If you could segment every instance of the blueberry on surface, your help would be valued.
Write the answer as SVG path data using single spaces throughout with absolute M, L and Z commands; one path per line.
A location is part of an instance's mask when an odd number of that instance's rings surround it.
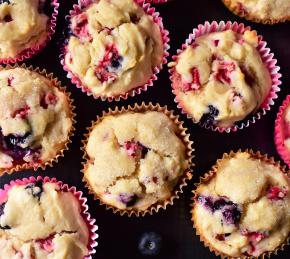
M 150 255 L 155 256 L 153 255 L 158 255 L 161 249 L 162 241 L 161 236 L 158 234 L 154 232 L 147 232 L 149 233 L 145 233 L 141 236 L 138 247 L 141 254 L 144 255 Z
M 122 193 L 119 195 L 119 199 L 124 205 L 125 203 L 126 207 L 130 207 L 134 205 L 136 203 L 137 199 L 137 195 L 129 193 Z
M 241 217 L 241 213 L 237 206 L 230 206 L 232 207 L 225 208 L 222 212 L 223 217 L 226 223 L 231 224 L 235 224 L 239 222 Z
M 43 185 L 41 181 L 36 181 L 38 182 L 32 183 L 30 184 L 25 187 L 25 190 L 29 190 L 28 191 L 33 197 L 38 199 L 39 201 L 41 196 L 41 195 L 43 191 Z
M 22 136 L 20 135 L 9 134 L 9 135 L 3 137 L 5 143 L 8 149 L 14 150 L 15 146 L 19 146 L 23 144 L 27 141 L 27 139 L 31 134 L 32 133 L 28 132 Z
M 215 119 L 219 114 L 219 110 L 213 106 L 211 105 L 209 105 L 208 108 L 208 112 L 203 114 L 203 115 L 200 120 L 200 123 L 203 125 L 212 125 Z
M 6 202 L 5 204 L 5 202 L 1 204 L 0 205 L 0 217 L 4 214 L 4 210 Z
M 141 159 L 144 159 L 147 154 L 148 153 L 150 149 L 145 146 L 141 144 L 140 143 L 141 147 Z

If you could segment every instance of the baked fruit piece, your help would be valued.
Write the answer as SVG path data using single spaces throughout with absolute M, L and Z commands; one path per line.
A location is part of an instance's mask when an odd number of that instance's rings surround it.
M 15 58 L 25 50 L 40 44 L 46 40 L 48 32 L 48 23 L 49 17 L 43 13 L 43 9 L 42 7 L 44 0 L 0 0 L 0 59 Z
M 229 128 L 257 110 L 267 97 L 271 89 L 272 83 L 269 71 L 263 62 L 259 53 L 256 48 L 258 44 L 258 37 L 255 31 L 247 30 L 242 34 L 229 30 L 225 31 L 210 33 L 203 36 L 197 37 L 195 41 L 184 49 L 178 56 L 175 62 L 170 64 L 173 68 L 173 89 L 177 100 L 182 109 L 192 117 L 194 122 L 199 122 L 203 125 L 213 125 L 222 128 Z
M 151 111 L 144 112 L 127 112 L 117 115 L 110 115 L 106 116 L 100 121 L 94 125 L 89 134 L 85 150 L 87 158 L 84 168 L 84 179 L 87 183 L 88 187 L 95 196 L 104 203 L 120 210 L 146 211 L 149 207 L 158 203 L 162 205 L 173 195 L 172 193 L 179 180 L 188 168 L 188 163 L 186 159 L 186 148 L 182 140 L 178 135 L 179 133 L 177 127 L 171 119 L 161 112 Z
M 105 97 L 120 96 L 137 87 L 142 86 L 147 83 L 153 74 L 153 69 L 162 64 L 163 54 L 163 43 L 160 29 L 157 23 L 154 22 L 152 16 L 148 15 L 134 0 L 102 0 L 95 1 L 84 9 L 78 14 L 71 17 L 70 29 L 72 34 L 69 38 L 65 50 L 65 65 L 81 82 L 84 87 L 96 97 L 100 96 Z
M 69 258 L 82 259 L 88 254 L 89 232 L 88 227 L 82 215 L 79 200 L 70 192 L 62 191 L 56 183 L 37 181 L 37 182 L 25 184 L 17 184 L 10 188 L 8 192 L 1 190 L 0 213 L 0 249 L 1 251 L 0 258 L 33 258 L 37 259 L 44 258 Z
M 284 171 L 270 159 L 258 158 L 258 155 L 254 155 L 246 152 L 241 152 L 223 158 L 209 175 L 202 180 L 195 192 L 195 202 L 192 214 L 192 218 L 198 233 L 205 242 L 205 244 L 221 255 L 234 257 L 249 256 L 258 256 L 268 251 L 275 251 L 279 246 L 285 242 L 289 234 L 290 228 L 290 197 L 289 193 L 290 183 L 289 179 Z
M 0 173 L 14 169 L 18 166 L 23 166 L 23 168 L 36 168 L 43 165 L 47 162 L 52 160 L 64 149 L 69 137 L 69 134 L 72 129 L 72 113 L 69 98 L 61 89 L 54 85 L 54 82 L 40 74 L 24 68 L 0 68 L 0 101 L 1 105 L 0 110 Z
M 281 22 L 283 22 L 290 19 L 290 0 L 277 0 L 273 1 L 265 0 L 223 0 L 224 4 L 233 12 L 238 15 L 252 21 L 270 24 Z

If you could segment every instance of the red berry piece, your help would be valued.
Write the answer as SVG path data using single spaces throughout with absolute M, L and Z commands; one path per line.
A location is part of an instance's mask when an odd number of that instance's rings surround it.
M 7 80 L 7 82 L 8 86 L 12 86 L 14 79 L 14 77 L 13 76 L 9 76 Z
M 26 106 L 17 110 L 12 114 L 12 118 L 20 118 L 25 119 L 30 110 L 30 107 L 26 105 Z
M 288 192 L 288 190 L 286 189 L 281 188 L 277 186 L 271 186 L 268 191 L 267 194 L 267 198 L 271 200 L 281 200 L 287 196 Z
M 111 81 L 115 81 L 117 78 L 116 70 L 120 68 L 121 67 L 121 63 L 123 59 L 119 54 L 117 49 L 114 45 L 110 45 L 106 47 L 105 54 L 103 58 L 99 63 L 95 70 L 95 74 L 99 80 L 103 83 L 104 82 Z
M 39 245 L 41 249 L 45 250 L 46 252 L 50 253 L 54 251 L 54 243 L 53 245 L 54 234 L 53 234 L 48 237 L 44 239 L 39 239 L 35 241 L 39 244 Z
M 220 61 L 218 65 L 218 68 L 214 75 L 216 80 L 224 84 L 226 83 L 229 84 L 231 83 L 230 74 L 234 71 L 235 71 L 236 66 L 235 65 L 233 62 L 221 61 Z
M 214 40 L 213 42 L 216 48 L 219 44 L 219 41 L 221 40 L 216 40 L 218 39 Z
M 40 106 L 44 108 L 45 109 L 47 109 L 49 105 L 55 105 L 57 103 L 58 99 L 58 97 L 51 92 L 49 92 L 43 96 L 40 101 Z
M 237 11 L 239 15 L 245 16 L 249 14 L 245 7 L 242 3 L 238 2 L 237 5 Z
M 195 67 L 193 68 L 192 68 L 191 72 L 193 79 L 191 83 L 187 83 L 183 84 L 183 89 L 185 92 L 189 91 L 198 90 L 201 86 L 200 81 L 200 77 L 198 69 Z
M 124 205 L 125 203 L 126 207 L 130 207 L 134 205 L 136 202 L 138 197 L 137 196 L 137 195 L 130 193 L 122 193 L 119 195 L 119 199 Z
M 132 157 L 136 157 L 137 156 L 139 151 L 140 151 L 142 147 L 140 146 L 138 142 L 130 141 L 126 141 L 124 145 L 124 147 L 128 155 Z
M 73 26 L 72 30 L 73 34 L 82 39 L 92 40 L 92 37 L 89 32 L 88 25 L 88 21 L 87 17 L 85 13 L 82 13 L 76 16 L 76 21 L 77 21 L 75 26 Z

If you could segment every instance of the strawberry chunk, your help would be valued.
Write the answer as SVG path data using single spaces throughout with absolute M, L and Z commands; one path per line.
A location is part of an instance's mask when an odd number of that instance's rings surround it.
M 49 92 L 43 96 L 40 101 L 40 106 L 44 108 L 45 109 L 47 109 L 49 105 L 55 105 L 57 103 L 58 99 L 58 97 L 51 92 Z
M 117 75 L 116 71 L 121 65 L 121 63 L 123 59 L 119 54 L 117 48 L 113 45 L 108 45 L 105 50 L 105 54 L 103 58 L 99 63 L 95 70 L 95 74 L 99 80 L 103 83 L 109 81 L 114 81 L 117 79 Z
M 281 188 L 277 186 L 273 186 L 271 187 L 270 187 L 267 194 L 267 198 L 271 200 L 281 200 L 286 197 L 287 193 L 288 195 L 288 190 L 286 189 Z
M 214 75 L 215 79 L 220 82 L 226 84 L 224 83 L 230 84 L 231 82 L 231 80 L 230 76 L 233 71 L 235 71 L 236 67 L 234 63 L 232 62 L 223 61 L 219 61 L 218 68 Z
M 191 71 L 192 77 L 193 79 L 191 83 L 184 83 L 183 86 L 183 90 L 187 92 L 187 91 L 198 90 L 201 86 L 200 81 L 200 77 L 198 69 L 195 66 L 194 69 L 193 67 Z
M 53 234 L 48 237 L 44 239 L 39 239 L 35 241 L 39 244 L 40 248 L 48 252 L 49 253 L 53 252 L 54 248 L 53 240 L 54 238 L 54 234 Z
M 124 143 L 124 147 L 128 155 L 132 157 L 136 157 L 137 156 L 139 151 L 141 151 L 142 147 L 138 142 L 132 141 L 127 141 Z
M 85 39 L 92 40 L 92 37 L 90 33 L 89 32 L 88 25 L 88 21 L 87 17 L 85 13 L 82 13 L 76 16 L 76 24 L 75 24 L 72 26 L 72 30 L 73 34 L 77 36 L 82 39 Z
M 13 80 L 14 82 L 14 77 L 13 76 L 9 76 L 7 82 L 8 80 L 7 84 L 8 82 L 8 86 L 12 86 Z
M 237 11 L 239 15 L 245 16 L 249 14 L 245 7 L 242 3 L 238 2 L 236 8 L 237 6 Z
M 29 113 L 30 107 L 26 105 L 26 106 L 17 110 L 13 112 L 12 117 L 13 118 L 22 118 L 22 119 L 26 118 L 27 114 Z

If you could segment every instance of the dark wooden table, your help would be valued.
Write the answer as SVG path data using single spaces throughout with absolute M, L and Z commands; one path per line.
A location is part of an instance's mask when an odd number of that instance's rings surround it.
M 222 154 L 231 150 L 250 148 L 263 152 L 280 159 L 276 151 L 273 138 L 274 122 L 279 107 L 289 91 L 286 87 L 290 87 L 290 22 L 271 26 L 252 23 L 233 15 L 224 6 L 220 0 L 174 0 L 156 7 L 163 17 L 165 27 L 170 33 L 171 42 L 170 55 L 175 54 L 177 50 L 196 26 L 207 21 L 215 21 L 228 20 L 242 22 L 256 30 L 264 37 L 275 56 L 281 69 L 283 83 L 278 98 L 275 102 L 275 106 L 260 120 L 253 125 L 236 133 L 226 134 L 215 133 L 195 125 L 184 116 L 181 116 L 189 130 L 196 150 L 194 162 L 196 165 L 194 169 L 194 176 L 184 194 L 173 206 L 169 206 L 166 211 L 162 210 L 157 214 L 143 218 L 129 218 L 115 215 L 98 204 L 87 191 L 81 181 L 82 176 L 80 172 L 82 152 L 80 151 L 81 141 L 86 128 L 95 117 L 110 107 L 139 103 L 143 101 L 166 105 L 180 114 L 173 100 L 167 68 L 162 69 L 158 81 L 146 92 L 125 101 L 108 103 L 87 96 L 74 86 L 70 82 L 62 68 L 59 58 L 62 33 L 65 26 L 65 17 L 75 1 L 68 1 L 60 0 L 61 4 L 57 27 L 57 31 L 52 40 L 42 52 L 26 63 L 44 68 L 53 73 L 67 86 L 75 101 L 77 116 L 77 130 L 69 151 L 65 152 L 65 157 L 60 159 L 58 164 L 44 172 L 40 170 L 36 172 L 29 171 L 16 173 L 12 175 L 5 175 L 0 178 L 0 188 L 12 179 L 40 175 L 45 175 L 56 178 L 83 191 L 88 200 L 91 215 L 97 220 L 99 237 L 97 251 L 93 258 L 100 259 L 129 259 L 148 258 L 141 256 L 138 250 L 138 241 L 143 232 L 152 231 L 159 233 L 163 239 L 163 248 L 160 254 L 153 258 L 171 259 L 216 258 L 200 241 L 193 230 L 190 218 L 190 204 L 191 192 L 194 182 L 209 169 Z M 273 258 L 290 258 L 290 246 Z

